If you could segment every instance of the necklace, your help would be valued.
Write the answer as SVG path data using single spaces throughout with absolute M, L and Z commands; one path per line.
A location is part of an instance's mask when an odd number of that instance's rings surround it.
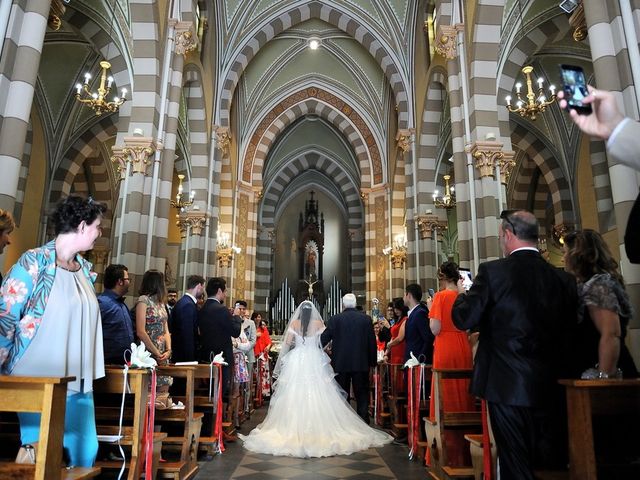
M 60 268 L 66 271 L 71 272 L 77 272 L 80 268 L 80 267 L 75 260 L 73 260 L 69 262 L 67 262 L 67 266 L 63 265 L 61 261 L 57 260 L 56 261 L 56 265 Z

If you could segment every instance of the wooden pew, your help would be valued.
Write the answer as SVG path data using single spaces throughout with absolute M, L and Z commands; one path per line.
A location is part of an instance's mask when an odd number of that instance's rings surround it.
M 482 427 L 480 411 L 446 412 L 444 408 L 443 397 L 443 381 L 451 379 L 471 379 L 472 369 L 432 369 L 432 381 L 434 385 L 433 394 L 435 398 L 432 420 L 428 417 L 424 417 L 428 446 L 430 450 L 431 460 L 430 475 L 434 478 L 440 479 L 445 478 L 471 478 L 475 475 L 472 466 L 453 467 L 448 464 L 447 451 L 444 439 L 444 430 L 453 429 L 467 433 L 475 433 L 480 432 Z
M 143 441 L 145 425 L 145 418 L 149 395 L 150 374 L 147 370 L 129 369 L 128 375 L 125 412 L 123 420 L 124 425 L 120 444 L 130 451 L 126 456 L 128 459 L 126 467 L 128 472 L 127 479 L 132 480 L 138 480 L 144 469 Z M 96 419 L 98 435 L 116 435 L 118 431 L 118 425 L 120 413 L 120 404 L 124 385 L 123 368 L 115 367 L 108 367 L 104 370 L 107 376 L 94 382 L 94 402 L 96 406 Z M 155 478 L 158 466 L 162 441 L 167 435 L 163 433 L 155 433 L 153 441 L 153 477 Z M 103 469 L 118 470 L 122 467 L 122 460 L 101 460 L 95 463 Z
M 96 477 L 100 472 L 100 468 L 79 468 L 66 469 L 61 466 L 62 456 L 63 440 L 67 385 L 74 377 L 57 378 L 53 377 L 34 377 L 0 376 L 0 411 L 9 412 L 29 412 L 41 414 L 40 431 L 35 465 L 20 465 L 10 462 L 4 462 L 0 464 L 0 478 L 34 478 L 38 480 L 61 479 L 80 479 Z
M 196 475 L 199 469 L 197 461 L 197 455 L 203 416 L 202 412 L 194 412 L 194 396 L 196 365 L 180 366 L 171 365 L 157 367 L 157 374 L 170 376 L 174 378 L 174 384 L 172 388 L 172 397 L 174 402 L 181 401 L 185 407 L 181 409 L 156 410 L 156 416 L 155 423 L 180 432 L 179 436 L 172 434 L 163 441 L 163 448 L 170 450 L 180 450 L 180 458 L 179 462 L 165 462 L 160 465 L 159 472 L 161 478 L 173 478 L 181 480 L 192 478 Z M 184 390 L 177 392 L 178 384 L 184 384 Z M 175 383 L 176 379 L 183 380 Z
M 396 364 L 388 364 L 389 386 L 389 391 L 386 397 L 387 403 L 387 409 L 390 414 L 390 422 L 392 426 L 392 433 L 395 438 L 406 438 L 408 426 L 407 423 L 407 414 L 406 410 L 407 404 L 406 388 L 403 375 L 402 365 Z
M 594 416 L 605 417 L 610 423 L 612 415 L 625 416 L 623 421 L 627 425 L 620 425 L 620 435 L 629 434 L 625 441 L 636 447 L 636 459 L 640 454 L 640 442 L 637 441 L 631 425 L 640 418 L 640 379 L 614 379 L 602 380 L 560 380 L 560 383 L 566 387 L 568 414 L 569 446 L 570 467 L 569 471 L 571 480 L 596 480 L 599 474 L 594 445 L 598 444 L 603 445 L 614 439 L 606 438 L 594 439 Z M 614 478 L 640 478 L 640 466 L 636 465 L 634 472 L 625 471 Z M 632 465 L 610 465 L 609 468 L 629 469 Z M 601 477 L 605 475 L 600 471 Z

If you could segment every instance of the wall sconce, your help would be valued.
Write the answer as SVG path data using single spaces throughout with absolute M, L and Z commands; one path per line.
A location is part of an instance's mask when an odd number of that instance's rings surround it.
M 435 190 L 432 196 L 435 207 L 448 209 L 452 208 L 456 206 L 455 187 L 449 185 L 449 181 L 451 177 L 449 174 L 443 176 L 445 183 L 445 190 L 444 195 L 440 196 L 438 190 Z
M 218 232 L 217 251 L 217 255 L 220 267 L 225 268 L 229 267 L 231 262 L 233 258 L 233 254 L 237 254 L 241 253 L 241 248 L 231 244 L 230 241 L 230 237 L 229 233 L 225 232 Z
M 398 234 L 394 239 L 393 245 L 385 247 L 382 251 L 384 255 L 388 255 L 391 257 L 392 267 L 395 269 L 402 268 L 406 261 L 407 255 L 407 242 L 405 236 L 402 234 Z

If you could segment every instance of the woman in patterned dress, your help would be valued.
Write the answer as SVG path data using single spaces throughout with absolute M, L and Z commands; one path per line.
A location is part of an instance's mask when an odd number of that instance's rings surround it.
M 633 314 L 631 303 L 616 261 L 602 236 L 594 230 L 586 229 L 566 235 L 564 239 L 564 257 L 566 270 L 576 276 L 579 296 L 578 323 L 572 342 L 576 346 L 573 356 L 572 375 L 584 378 L 606 378 L 618 376 L 620 371 L 625 377 L 638 377 L 638 372 L 631 356 L 625 344 L 625 338 L 629 322 Z
M 138 338 L 144 343 L 147 349 L 157 361 L 158 365 L 168 365 L 171 357 L 171 338 L 168 326 L 168 314 L 165 305 L 167 293 L 163 273 L 157 270 L 148 270 L 143 276 L 142 283 L 139 290 L 139 297 L 135 305 L 136 330 Z M 162 394 L 162 398 L 167 397 L 169 387 L 172 383 L 172 378 L 168 376 L 159 376 L 157 380 L 157 394 Z M 158 403 L 159 407 L 166 406 Z

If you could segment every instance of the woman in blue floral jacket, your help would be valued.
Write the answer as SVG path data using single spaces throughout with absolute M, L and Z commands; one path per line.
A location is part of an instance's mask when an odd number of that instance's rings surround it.
M 70 196 L 60 202 L 51 218 L 55 226 L 55 239 L 43 246 L 27 251 L 10 270 L 3 282 L 0 292 L 0 366 L 3 374 L 27 376 L 61 377 L 74 376 L 75 380 L 68 384 L 65 419 L 64 446 L 68 451 L 71 464 L 77 466 L 90 466 L 94 463 L 98 448 L 92 391 L 93 380 L 104 376 L 104 362 L 99 309 L 93 286 L 95 275 L 91 270 L 92 265 L 78 253 L 92 249 L 96 240 L 101 234 L 100 225 L 106 206 L 78 196 Z M 36 443 L 39 436 L 40 414 L 23 413 L 19 415 L 22 444 Z

